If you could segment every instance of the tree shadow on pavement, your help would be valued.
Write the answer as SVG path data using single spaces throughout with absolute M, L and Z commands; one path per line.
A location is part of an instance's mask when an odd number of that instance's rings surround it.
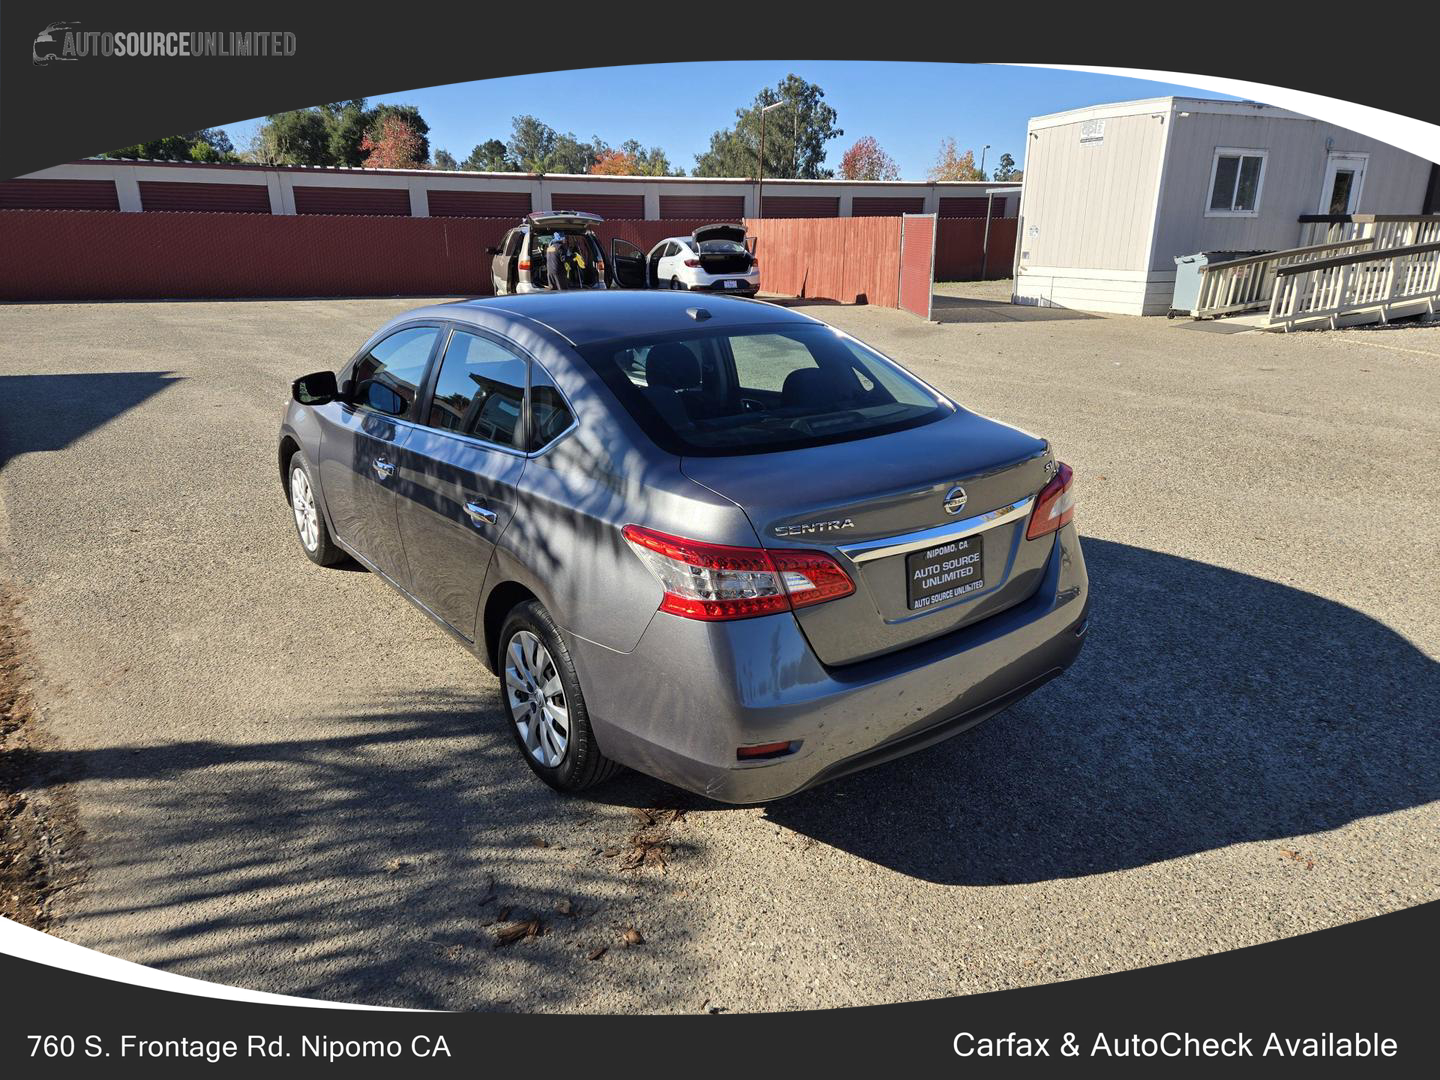
M 652 824 L 634 809 L 598 807 L 553 793 L 520 764 L 494 690 L 472 695 L 428 693 L 343 716 L 299 717 L 277 741 L 191 741 L 36 754 L 25 770 L 30 777 L 80 779 L 107 835 L 80 913 L 62 924 L 59 935 L 147 965 L 232 985 L 351 1002 L 451 1009 L 602 1009 L 607 994 L 660 1011 L 675 1008 L 655 978 L 689 948 L 684 918 L 672 918 L 672 880 L 657 861 L 632 866 L 633 836 L 641 830 L 667 860 L 685 859 L 694 841 L 683 825 Z M 497 931 L 533 921 L 538 933 L 497 948 Z M 633 925 L 646 941 L 628 949 L 622 935 Z M 330 733 L 310 740 L 307 728 Z
M 996 298 L 955 296 L 937 292 L 932 295 L 932 319 L 938 323 L 1046 322 L 1058 321 L 1091 320 L 1100 316 L 1072 309 L 1013 303 Z
M 61 450 L 139 405 L 181 378 L 163 371 L 87 374 L 0 375 L 0 468 L 19 454 Z
M 1362 818 L 1424 805 L 1440 797 L 1440 665 L 1391 629 L 1354 609 L 1301 590 L 1195 561 L 1107 541 L 1083 541 L 1092 587 L 1092 627 L 1085 651 L 1068 674 L 978 728 L 935 748 L 769 805 L 766 816 L 777 824 L 899 872 L 938 883 L 980 885 L 1035 882 L 1122 870 L 1232 845 L 1332 830 Z

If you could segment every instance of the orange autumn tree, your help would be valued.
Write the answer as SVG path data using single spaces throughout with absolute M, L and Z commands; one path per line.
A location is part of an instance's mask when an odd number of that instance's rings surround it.
M 839 169 L 842 179 L 861 181 L 886 181 L 899 179 L 899 168 L 873 137 L 867 135 L 857 140 L 843 155 Z
M 365 154 L 364 165 L 371 168 L 416 168 L 422 166 L 421 155 L 422 143 L 421 136 L 403 116 L 393 114 L 382 117 L 374 130 L 365 134 L 360 144 L 360 151 Z
M 934 181 L 978 181 L 987 179 L 984 174 L 976 165 L 973 150 L 967 150 L 962 154 L 958 153 L 954 138 L 945 138 L 941 143 L 936 163 L 929 171 L 929 180 Z
M 639 163 L 633 155 L 623 150 L 605 150 L 598 154 L 595 161 L 588 170 L 590 174 L 603 175 L 639 175 L 642 171 Z

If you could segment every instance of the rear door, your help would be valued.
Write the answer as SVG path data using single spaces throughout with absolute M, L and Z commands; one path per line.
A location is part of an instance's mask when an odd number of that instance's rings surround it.
M 396 475 L 399 457 L 412 433 L 411 423 L 432 354 L 442 333 L 439 325 L 427 324 L 400 328 L 374 344 L 353 364 L 348 377 L 353 384 L 352 403 L 333 403 L 314 410 L 322 428 L 318 467 L 323 492 L 337 537 L 384 574 L 403 585 L 407 578 L 407 565 L 398 530 L 399 480 Z
M 611 241 L 611 250 L 610 263 L 612 280 L 617 288 L 643 288 L 647 287 L 646 256 L 635 244 L 615 236 Z
M 410 593 L 467 639 L 473 640 L 479 598 L 495 544 L 514 514 L 516 484 L 524 468 L 524 417 L 528 360 L 519 350 L 500 338 L 457 327 L 451 332 L 424 403 L 426 411 L 400 456 L 400 478 L 407 495 L 399 514 L 399 527 L 410 568 Z

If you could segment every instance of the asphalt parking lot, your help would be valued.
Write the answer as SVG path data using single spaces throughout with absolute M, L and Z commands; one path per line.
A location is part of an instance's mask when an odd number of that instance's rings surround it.
M 940 287 L 933 325 L 897 311 L 812 304 L 805 309 L 877 345 L 972 408 L 1050 437 L 1075 470 L 1095 607 L 1087 650 L 1069 674 L 980 728 L 929 751 L 762 808 L 722 808 L 632 773 L 582 799 L 557 797 L 524 770 L 504 727 L 494 678 L 371 574 L 314 567 L 299 552 L 275 468 L 275 431 L 291 377 L 342 362 L 378 323 L 420 300 L 0 306 L 0 573 L 11 582 L 40 672 L 33 690 L 48 741 L 36 776 L 66 779 L 84 829 L 85 880 L 56 899 L 61 937 L 176 973 L 289 994 L 427 1008 L 695 1012 L 858 1005 L 984 991 L 1152 965 L 1297 934 L 1440 898 L 1440 489 L 1433 469 L 1440 433 L 1440 327 L 1262 336 L 1008 306 L 997 285 Z M 534 920 L 540 934 L 495 948 L 495 928 Z M 54 797 L 62 785 L 44 778 L 32 797 Z

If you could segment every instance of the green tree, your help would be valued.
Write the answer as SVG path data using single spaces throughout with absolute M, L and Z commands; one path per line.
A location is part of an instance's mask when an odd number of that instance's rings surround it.
M 432 158 L 432 167 L 438 170 L 455 171 L 459 169 L 459 164 L 452 154 L 443 148 L 438 148 L 433 151 Z
M 359 146 L 371 128 L 371 119 L 365 98 L 358 98 L 329 103 L 319 107 L 328 133 L 327 140 L 328 164 L 358 167 L 364 163 L 365 157 Z
M 219 129 L 205 129 L 183 135 L 168 136 L 158 139 L 117 149 L 100 155 L 102 157 L 176 161 L 223 162 L 240 160 L 227 134 Z
M 637 175 L 660 176 L 685 176 L 684 168 L 673 167 L 663 149 L 659 147 L 644 148 L 638 140 L 630 139 L 621 144 L 619 152 L 633 160 Z
M 252 143 L 251 152 L 261 163 L 295 165 L 332 165 L 349 163 L 337 160 L 331 149 L 332 128 L 327 113 L 321 109 L 302 109 L 269 115 Z M 357 165 L 359 160 L 357 143 Z
M 521 170 L 510 154 L 505 143 L 498 139 L 491 139 L 475 147 L 462 165 L 464 169 L 474 171 L 503 172 L 516 172 Z
M 373 144 L 383 139 L 386 118 L 401 117 L 418 139 L 418 160 L 422 162 L 430 158 L 429 127 L 416 106 L 385 104 L 369 108 L 365 99 L 359 98 L 328 103 L 317 107 L 269 115 L 249 147 L 250 158 L 261 163 L 356 167 L 363 165 L 368 155 L 361 145 L 368 137 Z
M 827 143 L 845 133 L 835 125 L 838 113 L 824 101 L 823 89 L 791 73 L 775 87 L 761 89 L 751 105 L 736 111 L 737 121 L 733 127 L 712 133 L 709 150 L 696 156 L 695 176 L 752 176 L 756 174 L 761 125 L 760 110 L 778 102 L 781 106 L 765 115 L 765 177 L 823 179 L 833 177 L 833 170 L 825 167 Z
M 1023 179 L 1023 171 L 1016 168 L 1014 158 L 1008 153 L 1003 153 L 1000 158 L 992 177 L 995 181 L 1019 181 Z

